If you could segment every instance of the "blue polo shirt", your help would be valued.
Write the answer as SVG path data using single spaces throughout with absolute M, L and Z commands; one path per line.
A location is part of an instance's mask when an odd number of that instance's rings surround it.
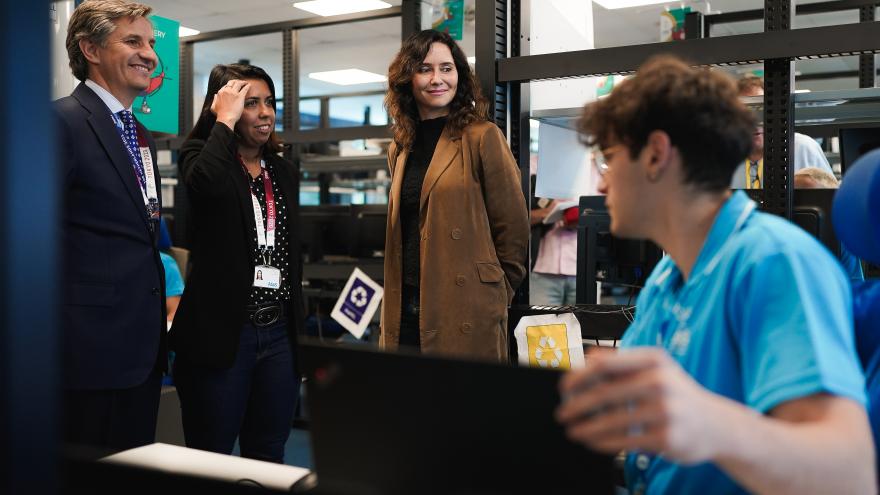
M 165 272 L 165 287 L 166 297 L 178 296 L 182 295 L 184 288 L 184 282 L 176 261 L 171 255 L 161 252 L 160 251 L 160 256 Z
M 756 211 L 754 202 L 739 190 L 723 205 L 712 226 L 687 282 L 668 255 L 654 269 L 638 299 L 636 318 L 623 337 L 622 347 L 663 346 L 678 363 L 705 388 L 765 413 L 784 402 L 822 392 L 843 396 L 865 405 L 865 382 L 855 351 L 849 282 L 831 253 L 807 233 L 780 217 Z M 737 494 L 746 492 L 712 463 L 684 467 L 659 457 L 636 453 L 628 455 L 625 471 L 631 493 L 664 494 Z

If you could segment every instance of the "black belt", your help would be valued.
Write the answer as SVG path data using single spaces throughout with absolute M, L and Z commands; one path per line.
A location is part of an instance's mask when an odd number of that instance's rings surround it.
M 251 323 L 257 327 L 267 327 L 277 322 L 287 316 L 288 312 L 288 303 L 276 301 L 272 302 L 246 306 L 245 321 Z

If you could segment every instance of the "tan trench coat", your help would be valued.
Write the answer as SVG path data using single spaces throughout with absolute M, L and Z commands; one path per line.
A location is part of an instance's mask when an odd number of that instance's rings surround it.
M 426 173 L 421 192 L 419 225 L 420 235 L 420 338 L 422 353 L 505 361 L 508 357 L 507 308 L 524 276 L 529 236 L 528 212 L 522 192 L 520 173 L 502 133 L 494 123 L 476 122 L 466 127 L 460 138 L 451 138 L 445 129 L 441 135 Z M 384 292 L 380 346 L 391 351 L 398 347 L 401 310 L 402 244 L 399 205 L 405 165 L 408 157 L 406 149 L 398 154 L 393 143 L 389 151 L 389 164 L 392 180 L 389 198 L 384 271 Z

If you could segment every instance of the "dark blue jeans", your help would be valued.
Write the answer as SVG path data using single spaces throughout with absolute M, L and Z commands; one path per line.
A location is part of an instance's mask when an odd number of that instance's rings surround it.
M 241 331 L 239 349 L 234 365 L 228 369 L 211 368 L 187 363 L 184 356 L 177 356 L 174 373 L 181 404 L 185 439 L 188 447 L 226 454 L 231 454 L 237 436 L 242 457 L 279 463 L 283 462 L 284 447 L 290 433 L 293 416 L 298 397 L 300 380 L 296 373 L 285 320 L 268 327 L 259 328 L 250 323 L 244 324 Z

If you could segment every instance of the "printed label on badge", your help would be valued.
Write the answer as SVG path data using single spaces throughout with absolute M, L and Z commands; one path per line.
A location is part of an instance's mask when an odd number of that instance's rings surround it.
M 344 288 L 334 308 L 331 313 L 331 317 L 357 338 L 362 337 L 374 314 L 378 307 L 383 295 L 383 290 L 381 286 L 370 278 L 360 269 L 355 268 Z
M 263 288 L 276 289 L 280 288 L 281 277 L 281 273 L 279 269 L 268 265 L 257 265 L 254 270 L 254 275 L 253 286 Z

